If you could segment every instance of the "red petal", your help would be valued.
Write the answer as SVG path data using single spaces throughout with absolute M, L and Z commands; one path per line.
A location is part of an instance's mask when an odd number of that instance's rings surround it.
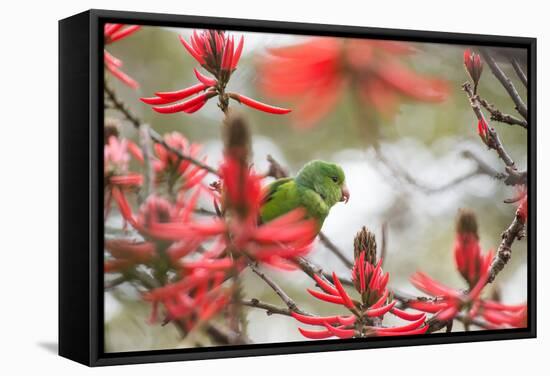
M 343 339 L 352 338 L 355 334 L 355 330 L 353 329 L 343 329 L 339 327 L 335 327 L 330 325 L 329 323 L 325 322 L 324 325 L 333 335 Z
M 377 333 L 383 332 L 387 333 L 392 332 L 407 332 L 416 329 L 425 323 L 425 314 L 423 314 L 423 316 L 419 319 L 415 321 L 405 325 L 401 326 L 384 328 L 380 328 L 376 329 Z
M 301 328 L 297 328 L 303 336 L 307 338 L 314 339 L 325 339 L 333 336 L 332 332 L 328 330 L 317 331 L 307 330 Z
M 391 311 L 391 313 L 400 318 L 406 320 L 410 321 L 414 321 L 419 319 L 425 315 L 424 313 L 411 313 L 394 307 Z
M 333 272 L 332 276 L 333 278 L 334 284 L 340 296 L 343 300 L 343 301 L 346 306 L 347 307 L 351 309 L 355 308 L 355 306 L 351 299 L 345 290 L 338 278 L 336 274 Z
M 194 50 L 192 46 L 188 44 L 188 43 L 184 38 L 184 37 L 180 35 L 179 38 L 180 41 L 187 50 L 199 63 L 199 64 L 204 65 L 205 61 L 203 57 L 196 51 Z
M 430 326 L 426 325 L 423 327 L 409 331 L 403 332 L 382 332 L 376 331 L 378 336 L 396 336 L 411 335 L 415 335 L 422 334 L 426 333 Z
M 382 307 L 373 309 L 367 309 L 364 313 L 369 317 L 377 317 L 382 316 L 392 309 L 398 301 L 392 301 L 392 302 Z
M 272 106 L 255 100 L 240 94 L 233 94 L 232 97 L 241 103 L 252 108 L 265 112 L 275 114 L 288 114 L 292 110 L 279 107 Z
M 344 305 L 344 302 L 342 298 L 338 296 L 331 295 L 316 291 L 315 290 L 307 289 L 308 292 L 313 296 L 321 300 L 332 303 L 337 304 Z
M 202 104 L 212 97 L 216 95 L 216 93 L 206 92 L 184 102 L 172 105 L 164 106 L 161 107 L 157 106 L 152 107 L 153 110 L 159 113 L 168 114 L 184 111 L 192 109 L 196 105 Z
M 320 287 L 326 292 L 333 295 L 338 295 L 338 290 L 337 290 L 322 278 L 315 274 L 314 277 L 315 280 Z
M 137 31 L 142 27 L 138 25 L 133 25 L 121 30 L 120 30 L 111 34 L 109 39 L 109 43 L 111 43 L 124 38 L 132 34 Z
M 241 56 L 244 44 L 244 36 L 241 36 L 239 43 L 234 53 L 234 55 L 231 64 L 231 70 L 236 69 L 237 66 Z
M 336 323 L 339 321 L 338 316 L 321 317 L 315 316 L 308 316 L 300 314 L 296 312 L 292 311 L 290 315 L 300 322 L 311 325 L 324 325 L 324 322 L 331 323 Z
M 194 72 L 198 80 L 206 86 L 209 87 L 214 86 L 217 84 L 217 80 L 213 78 L 208 77 L 204 75 L 195 68 L 194 67 Z
M 156 92 L 155 95 L 163 98 L 172 99 L 172 101 L 181 100 L 208 88 L 204 83 L 199 83 L 192 86 L 178 91 L 168 92 Z

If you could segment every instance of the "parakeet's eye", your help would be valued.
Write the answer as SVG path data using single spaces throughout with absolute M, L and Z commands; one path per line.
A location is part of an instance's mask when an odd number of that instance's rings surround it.
M 338 182 L 338 178 L 336 177 L 334 177 L 330 178 L 334 181 L 332 182 L 336 182 L 334 183 Z

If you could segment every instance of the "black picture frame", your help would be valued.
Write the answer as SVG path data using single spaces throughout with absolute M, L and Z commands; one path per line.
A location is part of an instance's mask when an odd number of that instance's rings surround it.
M 235 357 L 407 346 L 529 338 L 536 337 L 536 84 L 536 39 L 532 38 L 345 26 L 177 15 L 99 10 L 90 10 L 59 21 L 59 299 L 59 355 L 90 366 Z M 528 141 L 528 198 L 529 202 L 528 251 L 528 327 L 524 329 L 489 330 L 475 332 L 446 334 L 438 333 L 427 336 L 292 342 L 188 349 L 111 353 L 103 352 L 103 229 L 102 202 L 103 136 L 103 26 L 105 22 L 199 28 L 213 28 L 274 33 L 307 34 L 346 37 L 360 37 L 436 43 L 525 48 L 528 55 L 528 108 L 529 118 Z

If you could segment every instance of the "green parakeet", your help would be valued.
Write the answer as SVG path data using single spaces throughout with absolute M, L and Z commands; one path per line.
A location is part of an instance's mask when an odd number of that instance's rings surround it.
M 315 160 L 308 163 L 300 170 L 295 178 L 281 178 L 268 185 L 265 201 L 261 208 L 261 221 L 265 223 L 275 218 L 300 207 L 305 208 L 307 212 L 307 216 L 317 221 L 319 232 L 332 206 L 341 201 L 347 202 L 350 195 L 345 182 L 345 175 L 343 169 L 338 165 L 319 160 Z

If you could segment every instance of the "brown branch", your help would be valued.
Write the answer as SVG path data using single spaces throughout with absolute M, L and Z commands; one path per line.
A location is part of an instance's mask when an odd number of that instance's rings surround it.
M 157 143 L 162 145 L 165 148 L 176 155 L 182 160 L 186 160 L 203 169 L 219 177 L 219 174 L 217 170 L 190 156 L 182 153 L 178 150 L 173 148 L 165 142 L 164 138 L 161 135 L 151 128 L 149 128 L 149 133 L 152 140 Z M 129 109 L 116 95 L 115 91 L 105 81 L 104 87 L 104 91 L 114 108 L 120 112 L 126 119 L 138 129 L 142 123 L 139 118 L 132 113 Z
M 518 112 L 523 118 L 527 120 L 528 116 L 528 111 L 526 106 L 509 77 L 504 73 L 493 58 L 488 52 L 487 50 L 482 50 L 481 54 L 489 66 L 493 74 L 499 81 L 511 98 L 515 105 L 515 107 Z
M 502 240 L 493 259 L 490 269 L 489 277 L 487 283 L 493 282 L 499 272 L 501 272 L 512 256 L 512 245 L 516 239 L 521 240 L 525 235 L 524 231 L 525 225 L 519 218 L 517 214 L 516 214 L 511 224 L 502 234 Z
M 527 129 L 528 125 L 527 121 L 502 112 L 493 105 L 478 95 L 477 99 L 482 106 L 491 114 L 491 120 L 494 120 L 498 122 L 505 123 L 511 125 L 518 125 L 522 127 Z
M 465 150 L 461 152 L 461 153 L 464 158 L 470 159 L 476 163 L 478 171 L 495 179 L 503 181 L 507 185 L 513 186 L 518 185 L 525 185 L 527 182 L 527 171 L 518 171 L 512 168 L 505 167 L 506 173 L 499 172 L 493 168 L 479 157 L 469 150 Z
M 288 308 L 279 307 L 268 303 L 262 302 L 255 298 L 248 300 L 240 300 L 239 304 L 250 307 L 257 308 L 265 310 L 267 315 L 270 316 L 274 314 L 290 316 L 293 311 Z
M 267 275 L 260 270 L 255 264 L 251 262 L 249 266 L 253 272 L 259 276 L 281 299 L 285 303 L 289 310 L 304 314 L 305 314 L 297 305 L 294 301 L 280 286 Z
M 497 133 L 495 129 L 491 127 L 488 127 L 488 139 L 487 146 L 492 149 L 496 151 L 500 159 L 504 162 L 506 166 L 511 168 L 516 169 L 514 162 L 504 148 Z M 462 85 L 463 90 L 465 91 L 470 102 L 471 107 L 478 120 L 484 122 L 488 124 L 484 116 L 477 96 L 475 95 L 469 82 L 467 82 Z
M 510 60 L 516 74 L 522 83 L 527 89 L 528 86 L 528 80 L 526 75 L 523 71 L 519 63 L 515 58 L 511 58 Z

